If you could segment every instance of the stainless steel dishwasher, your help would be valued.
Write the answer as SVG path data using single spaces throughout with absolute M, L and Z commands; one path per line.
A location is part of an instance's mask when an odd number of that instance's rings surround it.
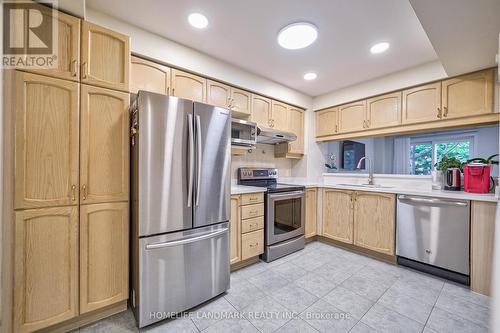
M 469 281 L 469 267 L 470 202 L 466 200 L 456 200 L 417 196 L 403 195 L 398 195 L 397 210 L 396 254 L 398 258 L 398 263 L 468 285 Z

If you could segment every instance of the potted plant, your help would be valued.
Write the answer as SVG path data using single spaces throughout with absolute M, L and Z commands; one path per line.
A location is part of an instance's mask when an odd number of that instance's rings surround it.
M 444 181 L 444 176 L 449 168 L 458 168 L 462 173 L 462 162 L 455 157 L 450 156 L 446 154 L 443 154 L 441 160 L 434 165 L 434 169 L 431 173 L 432 177 L 432 189 L 442 190 Z

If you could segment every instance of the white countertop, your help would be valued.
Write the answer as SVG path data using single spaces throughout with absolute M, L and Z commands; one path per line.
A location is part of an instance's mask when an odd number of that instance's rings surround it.
M 470 200 L 490 202 L 497 202 L 499 201 L 493 193 L 481 194 L 470 193 L 462 191 L 457 191 L 433 190 L 430 185 L 426 186 L 396 185 L 391 184 L 381 188 L 374 187 L 350 186 L 324 182 L 303 178 L 296 178 L 289 177 L 278 179 L 278 183 L 304 186 L 308 188 L 316 187 L 321 188 L 329 188 L 360 191 L 384 193 L 413 195 L 462 200 Z M 265 192 L 267 188 L 232 184 L 231 189 L 231 194 L 234 195 L 248 193 Z M 350 183 L 348 180 L 346 183 Z
M 235 195 L 249 193 L 266 192 L 267 189 L 263 187 L 247 186 L 242 185 L 238 185 L 232 184 L 231 187 L 231 195 Z

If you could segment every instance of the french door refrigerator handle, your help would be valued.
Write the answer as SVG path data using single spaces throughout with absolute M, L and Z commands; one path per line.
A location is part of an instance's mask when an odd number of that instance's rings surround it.
M 189 150 L 189 159 L 188 166 L 189 164 L 188 178 L 188 207 L 191 207 L 193 192 L 193 185 L 194 163 L 194 136 L 193 119 L 192 114 L 188 114 L 188 128 Z
M 193 237 L 185 239 L 173 241 L 164 242 L 160 243 L 147 244 L 145 248 L 147 249 L 145 250 L 150 250 L 162 248 L 169 247 L 177 246 L 191 243 L 207 239 L 215 237 L 221 234 L 225 233 L 230 229 L 226 228 L 221 229 L 208 234 Z
M 200 197 L 201 175 L 202 148 L 201 135 L 201 120 L 199 115 L 197 115 L 196 118 L 196 122 L 197 150 L 198 155 L 197 164 L 197 181 L 196 194 L 195 205 L 198 206 L 199 204 Z

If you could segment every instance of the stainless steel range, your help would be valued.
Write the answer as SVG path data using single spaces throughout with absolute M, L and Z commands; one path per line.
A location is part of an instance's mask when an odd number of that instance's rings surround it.
M 305 218 L 305 188 L 301 186 L 282 184 L 277 183 L 278 174 L 277 169 L 271 168 L 239 168 L 238 173 L 238 183 L 241 185 L 264 187 L 268 188 L 265 194 L 265 246 L 264 253 L 262 257 L 267 263 L 286 255 L 304 248 L 305 242 L 304 234 Z

